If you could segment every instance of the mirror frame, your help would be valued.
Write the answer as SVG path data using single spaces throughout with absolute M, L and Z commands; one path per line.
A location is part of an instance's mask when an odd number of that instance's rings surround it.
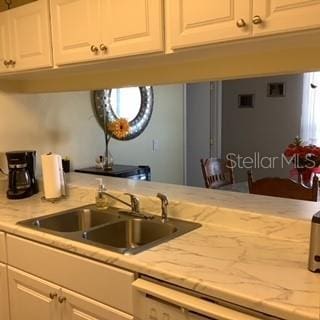
M 112 108 L 111 101 L 111 91 L 118 88 L 111 89 L 97 90 L 92 92 L 93 98 L 93 109 L 95 117 L 102 130 L 108 134 L 113 138 L 117 140 L 130 140 L 135 138 L 142 134 L 149 122 L 151 118 L 153 110 L 154 98 L 153 90 L 152 86 L 143 86 L 139 87 L 141 98 L 141 103 L 139 111 L 135 118 L 129 122 L 129 131 L 128 135 L 124 138 L 120 139 L 114 136 L 112 132 L 108 130 L 107 125 L 109 123 L 118 120 L 119 118 Z

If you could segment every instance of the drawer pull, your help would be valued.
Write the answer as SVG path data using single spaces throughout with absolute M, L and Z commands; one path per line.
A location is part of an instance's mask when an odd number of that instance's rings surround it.
M 50 293 L 49 296 L 51 300 L 53 300 L 57 297 L 57 293 Z
M 66 297 L 61 297 L 61 295 L 58 299 L 59 303 L 61 304 L 65 302 L 66 301 Z
M 106 45 L 102 44 L 100 44 L 100 50 L 104 52 L 105 53 L 107 53 L 108 49 Z
M 264 23 L 263 22 L 262 18 L 258 15 L 255 15 L 252 19 L 252 23 L 256 25 L 260 24 Z
M 90 47 L 91 52 L 95 53 L 96 54 L 97 54 L 99 50 L 97 46 L 93 45 Z
M 242 19 L 237 20 L 236 24 L 238 28 L 243 28 L 247 26 L 247 25 L 244 19 L 240 18 Z

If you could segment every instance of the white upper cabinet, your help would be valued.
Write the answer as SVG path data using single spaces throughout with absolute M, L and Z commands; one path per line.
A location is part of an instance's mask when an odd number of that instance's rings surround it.
M 201 45 L 246 37 L 248 37 L 250 30 L 247 23 L 250 19 L 250 0 L 221 0 L 217 1 L 207 0 L 167 0 L 166 5 L 167 23 L 169 24 L 168 29 L 170 33 L 168 35 L 173 49 L 191 46 Z
M 51 0 L 52 22 L 54 55 L 56 64 L 59 65 L 124 56 L 154 52 L 163 50 L 163 32 L 162 9 L 162 0 L 57 0 Z
M 51 42 L 50 27 L 48 0 L 40 0 L 0 13 L 0 72 L 10 72 L 31 69 L 48 67 L 52 66 Z
M 320 0 L 253 0 L 253 17 L 252 21 L 254 25 L 253 32 L 254 35 L 260 35 L 291 31 L 315 28 L 319 28 L 320 24 Z
M 10 53 L 9 42 L 9 37 L 8 20 L 8 16 L 7 12 L 4 12 L 0 13 L 0 72 L 7 72 L 9 67 L 9 57 Z
M 94 46 L 100 41 L 99 28 L 99 22 L 100 0 L 51 0 L 51 7 L 52 30 L 55 64 L 71 63 L 81 61 L 88 61 L 97 59 L 98 55 L 98 50 L 94 51 Z
M 217 1 L 207 0 L 166 0 L 166 29 L 168 49 L 176 49 L 209 44 L 237 39 L 276 34 L 320 27 L 320 0 L 221 0 Z
M 52 66 L 50 26 L 48 0 L 39 0 L 28 4 L 8 11 L 9 17 L 10 36 L 12 45 L 12 58 L 15 62 L 14 70 L 19 70 L 36 68 L 40 68 Z
M 163 50 L 163 28 L 162 1 L 156 0 L 102 0 L 102 43 L 107 46 L 107 54 L 113 57 L 122 56 L 161 51 Z

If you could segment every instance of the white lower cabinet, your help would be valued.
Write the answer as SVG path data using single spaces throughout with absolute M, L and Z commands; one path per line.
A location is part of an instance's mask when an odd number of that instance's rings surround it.
M 133 320 L 133 317 L 125 313 L 66 289 L 9 266 L 8 276 L 9 282 L 11 320 Z
M 8 274 L 9 292 L 10 300 L 11 320 L 50 320 L 59 319 L 59 311 L 56 299 L 60 293 L 60 287 L 33 276 L 10 267 L 8 267 Z
M 115 309 L 103 304 L 88 298 L 66 289 L 62 289 L 62 320 L 133 320 L 132 316 Z
M 6 265 L 0 263 L 0 320 L 9 320 L 9 309 L 8 292 L 7 273 L 7 269 Z

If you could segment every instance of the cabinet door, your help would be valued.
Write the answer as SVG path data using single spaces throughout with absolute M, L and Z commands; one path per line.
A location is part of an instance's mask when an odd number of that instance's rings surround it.
M 58 286 L 31 275 L 8 266 L 9 292 L 11 316 L 11 320 L 54 320 L 60 320 L 59 305 L 60 305 L 57 300 L 60 290 Z
M 102 40 L 102 44 L 106 45 L 108 50 L 103 53 L 109 57 L 125 56 L 162 51 L 164 46 L 163 35 L 163 23 L 162 0 L 101 0 L 102 6 L 101 14 Z
M 250 0 L 221 0 L 217 1 L 207 0 L 167 0 L 166 5 L 166 11 L 167 18 L 166 22 L 168 29 L 168 38 L 171 49 L 202 45 L 247 37 L 250 35 Z
M 261 24 L 258 19 L 258 24 L 254 25 L 253 30 L 253 35 L 260 35 L 291 31 L 313 28 L 319 28 L 320 24 L 320 0 L 253 0 L 253 16 L 257 16 L 261 18 Z
M 99 31 L 99 23 L 100 0 L 51 0 L 51 7 L 52 29 L 53 38 L 54 58 L 56 64 L 59 65 L 99 59 L 101 55 L 100 51 L 95 52 L 91 50 L 91 46 L 96 46 L 97 48 L 101 38 Z
M 62 289 L 62 295 L 65 299 L 62 305 L 62 320 L 133 320 L 133 317 L 127 314 L 100 303 L 94 300 L 90 299 L 66 289 Z
M 3 264 L 0 263 L 0 320 L 9 320 L 9 305 L 8 294 L 7 275 L 7 267 Z
M 8 65 L 7 67 L 4 63 L 10 59 L 9 37 L 8 18 L 8 12 L 3 12 L 1 13 L 0 14 L 0 73 L 3 72 L 8 72 L 10 69 Z
M 38 68 L 48 67 L 52 66 L 51 42 L 50 27 L 48 0 L 39 0 L 29 4 L 13 9 L 9 11 L 10 36 L 11 36 L 13 59 L 15 62 L 14 70 L 20 70 Z

